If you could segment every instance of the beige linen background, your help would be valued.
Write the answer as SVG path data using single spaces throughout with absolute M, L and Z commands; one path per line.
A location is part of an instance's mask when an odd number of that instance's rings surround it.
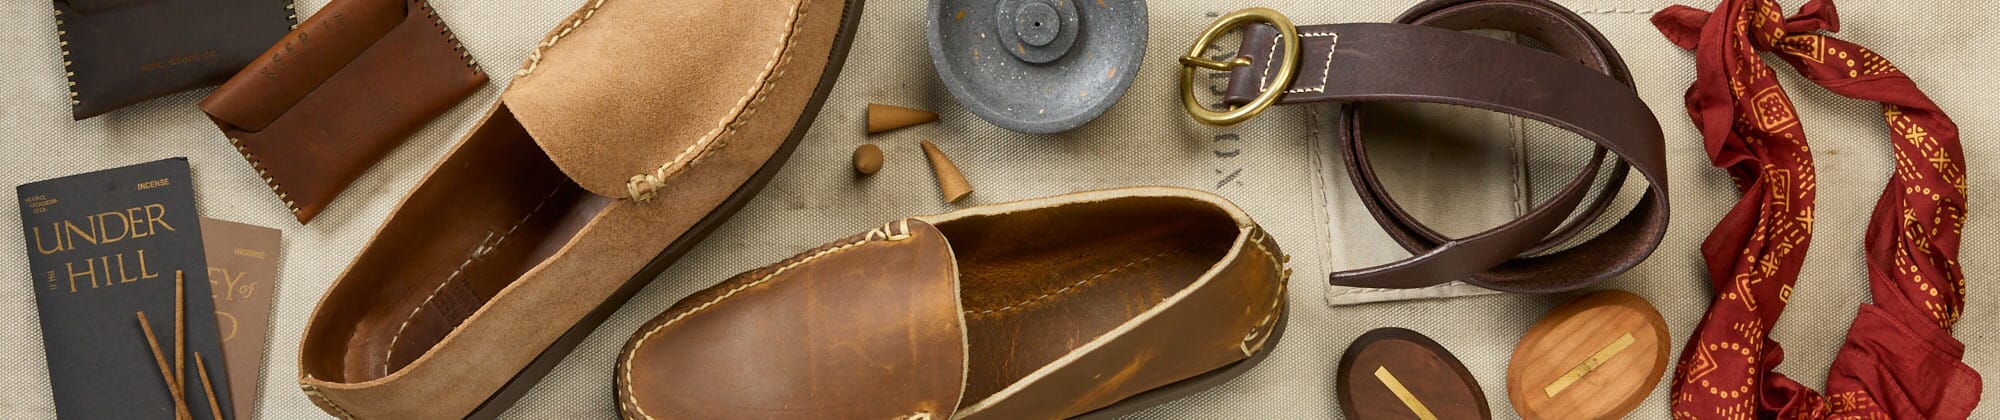
M 1397 325 L 1429 334 L 1458 355 L 1486 389 L 1496 417 L 1514 417 L 1504 391 L 1506 364 L 1517 337 L 1543 312 L 1575 295 L 1494 295 L 1362 304 L 1358 302 L 1473 293 L 1464 286 L 1387 294 L 1324 287 L 1326 273 L 1392 261 L 1405 255 L 1366 217 L 1320 135 L 1331 124 L 1324 109 L 1280 108 L 1238 128 L 1220 129 L 1195 124 L 1178 109 L 1174 58 L 1199 29 L 1226 11 L 1249 6 L 1275 7 L 1302 24 L 1389 20 L 1416 0 L 1154 0 L 1150 6 L 1151 35 L 1142 73 L 1119 105 L 1082 129 L 1054 136 L 1015 135 L 979 120 L 949 98 L 928 62 L 921 0 L 872 0 L 846 72 L 795 157 L 759 197 L 606 322 L 509 414 L 519 418 L 602 418 L 615 416 L 611 375 L 616 352 L 636 327 L 676 300 L 721 279 L 903 215 L 942 212 L 958 207 L 941 203 L 916 142 L 931 138 L 955 158 L 977 189 L 964 206 L 1088 189 L 1147 184 L 1194 187 L 1230 197 L 1260 221 L 1293 257 L 1292 325 L 1268 362 L 1227 385 L 1137 415 L 1141 418 L 1339 418 L 1331 378 L 1344 345 L 1366 330 Z M 295 356 L 301 329 L 321 293 L 424 171 L 474 123 L 541 35 L 583 0 L 434 0 L 435 7 L 496 80 L 417 134 L 361 179 L 308 227 L 298 225 L 194 105 L 209 89 L 174 95 L 80 122 L 70 122 L 50 9 L 40 0 L 0 2 L 0 164 L 0 186 L 176 156 L 190 157 L 203 215 L 279 228 L 285 233 L 258 418 L 308 418 L 322 415 L 295 387 Z M 1957 336 L 1969 344 L 1969 362 L 1987 376 L 2000 372 L 2000 291 L 1987 286 L 2000 254 L 2000 224 L 1989 223 L 1999 205 L 2000 149 L 1987 135 L 2000 127 L 1988 46 L 2000 44 L 2000 5 L 1988 2 L 1844 0 L 1839 3 L 1845 38 L 1877 49 L 1912 75 L 1961 124 L 1971 175 L 1973 220 L 1967 230 L 1962 265 L 1974 284 Z M 1786 316 L 1773 333 L 1788 355 L 1778 370 L 1809 384 L 1820 384 L 1858 304 L 1867 300 L 1861 234 L 1870 209 L 1892 167 L 1887 136 L 1875 104 L 1835 97 L 1780 68 L 1812 139 L 1821 177 L 1818 235 Z M 1632 66 L 1641 93 L 1667 131 L 1674 219 L 1665 243 L 1649 261 L 1601 287 L 1634 290 L 1661 307 L 1677 344 L 1684 340 L 1711 300 L 1697 246 L 1737 196 L 1724 173 L 1709 166 L 1697 134 L 1683 113 L 1681 94 L 1693 78 L 1691 56 L 1665 42 L 1646 20 L 1654 10 L 1682 1 L 1710 9 L 1714 0 L 1567 0 L 1611 39 Z M 1410 164 L 1394 174 L 1426 219 L 1474 230 L 1506 219 L 1532 201 L 1531 184 L 1552 188 L 1575 168 L 1579 146 L 1536 146 L 1537 129 L 1519 127 L 1470 153 L 1438 146 L 1414 155 L 1382 156 Z M 0 418 L 54 418 L 33 298 L 26 281 L 0 289 Z M 878 136 L 862 136 L 863 106 L 870 101 L 937 110 L 943 121 Z M 849 176 L 848 152 L 863 141 L 880 145 L 888 156 L 883 172 L 862 180 Z M 25 250 L 0 243 L 0 278 L 27 279 Z M 1667 417 L 1666 385 L 1661 384 L 1634 417 Z M 0 210 L 0 232 L 18 232 L 19 214 Z M 300 0 L 301 13 L 318 10 L 325 0 Z M 698 61 L 660 72 L 701 72 Z M 2000 416 L 1989 402 L 1974 417 Z M 698 50 L 698 45 L 633 46 Z

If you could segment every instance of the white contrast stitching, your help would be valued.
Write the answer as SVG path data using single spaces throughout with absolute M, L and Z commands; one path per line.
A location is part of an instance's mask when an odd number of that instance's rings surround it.
M 1273 35 L 1270 48 L 1267 52 L 1267 56 L 1265 62 L 1266 69 L 1260 77 L 1258 86 L 1260 92 L 1267 90 L 1269 85 L 1269 80 L 1271 72 L 1277 67 L 1271 64 L 1275 61 L 1275 53 L 1278 42 L 1282 38 L 1282 33 Z
M 1321 37 L 1328 37 L 1332 38 L 1328 47 L 1318 87 L 1308 89 L 1304 88 L 1296 88 L 1285 91 L 1285 93 L 1323 92 L 1329 79 L 1331 63 L 1338 45 L 1338 34 L 1333 32 L 1321 32 L 1317 33 L 1308 33 L 1300 34 L 1300 38 Z M 1270 73 L 1279 66 L 1274 65 L 1275 51 L 1282 34 L 1273 35 L 1271 51 L 1267 54 L 1265 75 L 1260 77 L 1259 92 L 1267 91 Z M 1303 41 L 1301 41 L 1301 48 L 1303 48 Z
M 1272 268 L 1280 273 L 1279 284 L 1271 305 L 1264 317 L 1255 325 L 1249 331 L 1239 344 L 1239 348 L 1246 357 L 1253 357 L 1255 352 L 1262 349 L 1268 340 L 1269 334 L 1260 334 L 1266 325 L 1272 323 L 1280 312 L 1279 309 L 1286 299 L 1286 292 L 1292 271 L 1284 266 L 1279 256 L 1269 251 L 1262 243 L 1262 239 L 1266 236 L 1261 228 L 1253 227 L 1250 241 L 1261 253 L 1265 255 Z M 1253 340 L 1259 340 L 1253 347 L 1249 342 Z
M 385 352 L 383 370 L 385 376 L 389 374 L 389 367 L 398 341 L 416 315 L 448 285 L 455 279 L 459 277 L 468 266 L 494 249 L 496 249 L 522 225 L 540 211 L 547 203 L 551 199 L 561 191 L 562 186 L 557 186 L 533 208 L 505 232 L 489 244 L 486 240 L 482 241 L 465 260 L 418 305 L 414 309 L 399 326 L 396 333 L 392 338 Z M 490 231 L 487 239 L 493 239 Z
M 1586 9 L 1574 11 L 1578 14 L 1655 14 L 1659 9 L 1633 8 L 1600 8 L 1598 9 Z
M 1064 293 L 1093 281 L 1099 280 L 1103 277 L 1160 257 L 1180 252 L 1176 250 L 1168 250 L 1134 261 L 1125 264 L 1077 281 L 1059 289 L 1028 299 L 998 308 L 971 312 L 972 315 L 981 316 L 1012 311 L 1023 308 L 1032 303 Z
M 1458 281 L 1453 281 L 1419 288 L 1401 289 L 1373 288 L 1366 287 L 1344 286 L 1334 285 L 1347 290 L 1341 290 L 1330 293 L 1327 297 L 1332 298 L 1355 294 L 1373 294 L 1392 291 L 1419 291 L 1441 289 L 1451 287 L 1465 283 Z
M 329 413 L 343 419 L 350 419 L 355 418 L 355 416 L 328 398 L 315 386 L 304 383 L 300 383 L 301 389 L 313 400 L 317 402 L 323 402 L 325 408 L 330 408 L 336 413 Z M 313 379 L 309 374 L 306 379 Z
M 687 147 L 671 161 L 660 166 L 652 172 L 635 175 L 627 181 L 628 193 L 636 201 L 648 201 L 661 186 L 670 169 L 689 166 L 700 161 L 707 153 L 695 154 L 723 147 L 716 141 L 734 132 L 748 121 L 767 97 L 771 89 L 785 74 L 783 67 L 788 64 L 794 56 L 794 46 L 805 22 L 802 17 L 812 1 L 808 0 L 793 5 L 787 15 L 792 24 L 783 35 L 784 41 L 772 53 L 773 57 L 761 76 L 764 82 L 752 88 L 750 97 L 738 105 L 744 109 L 739 113 L 731 113 L 718 122 L 718 126 Z M 692 153 L 693 159 L 683 163 Z
M 815 253 L 803 259 L 790 263 L 760 277 L 756 280 L 741 285 L 649 329 L 638 338 L 624 356 L 626 363 L 619 367 L 625 391 L 624 403 L 630 411 L 646 419 L 654 419 L 637 403 L 631 377 L 631 361 L 635 354 L 651 336 L 668 326 L 730 298 L 743 291 L 762 284 L 789 270 L 826 256 L 871 242 L 878 234 L 885 237 L 895 236 L 885 232 L 871 231 L 860 239 Z M 906 229 L 900 236 L 907 238 L 909 235 Z M 903 225 L 907 230 L 907 219 L 903 219 Z
M 517 71 L 516 76 L 526 76 L 532 74 L 537 68 L 543 52 L 554 45 L 560 39 L 576 29 L 591 17 L 604 4 L 605 0 L 595 0 L 585 11 L 584 15 L 570 22 L 568 26 L 556 34 L 550 35 L 548 39 L 538 45 L 536 49 L 532 50 L 527 58 L 528 62 L 524 69 Z
M 1321 78 L 1317 87 L 1309 89 L 1297 88 L 1288 90 L 1284 93 L 1323 92 L 1326 88 L 1330 73 L 1331 63 L 1338 45 L 1338 35 L 1334 33 L 1318 33 L 1316 34 L 1307 34 L 1301 35 L 1301 38 L 1310 37 L 1331 37 L 1330 42 L 1323 66 Z
M 898 221 L 887 223 L 882 228 L 871 230 L 864 235 L 864 238 L 868 240 L 877 240 L 898 241 L 910 238 L 908 225 L 909 219 L 905 218 Z M 896 228 L 900 226 L 900 233 Z

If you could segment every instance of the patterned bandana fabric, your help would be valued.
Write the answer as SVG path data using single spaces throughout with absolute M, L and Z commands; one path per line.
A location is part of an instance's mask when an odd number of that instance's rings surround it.
M 1695 53 L 1698 75 L 1685 100 L 1714 165 L 1730 172 L 1743 197 L 1713 230 L 1702 247 L 1717 298 L 1683 350 L 1672 385 L 1673 417 L 1743 419 L 1966 418 L 1979 400 L 1981 377 L 1961 360 L 1965 346 L 1949 335 L 1964 306 L 1965 282 L 1958 261 L 1960 239 L 1966 213 L 1964 161 L 1956 125 L 1902 72 L 1874 51 L 1819 33 L 1839 30 L 1832 2 L 1809 0 L 1798 15 L 1785 18 L 1774 0 L 1723 0 L 1713 13 L 1677 5 L 1660 11 L 1651 20 L 1672 42 Z M 1880 102 L 1891 136 L 1896 168 L 1872 213 L 1864 246 L 1874 303 L 1862 305 L 1830 370 L 1824 395 L 1771 370 L 1782 362 L 1783 350 L 1768 335 L 1787 304 L 1812 236 L 1816 177 L 1811 151 L 1791 101 L 1758 53 L 1771 52 L 1821 87 L 1845 97 Z M 1815 287 L 1845 287 L 1841 279 L 1820 279 Z

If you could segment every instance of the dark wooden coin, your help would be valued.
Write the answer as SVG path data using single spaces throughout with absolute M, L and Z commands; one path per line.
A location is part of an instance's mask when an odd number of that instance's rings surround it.
M 1416 332 L 1400 328 L 1380 328 L 1364 333 L 1350 345 L 1341 359 L 1336 379 L 1336 393 L 1343 412 L 1348 419 L 1489 419 L 1490 413 L 1483 391 L 1463 364 L 1448 351 L 1431 339 Z
M 1512 403 L 1518 414 L 1527 419 L 1591 419 L 1620 418 L 1637 406 L 1658 384 L 1667 365 L 1671 342 L 1663 319 L 1656 309 L 1642 297 L 1626 291 L 1606 290 L 1584 296 L 1554 309 L 1530 327 L 1514 351 L 1509 366 L 1507 389 Z

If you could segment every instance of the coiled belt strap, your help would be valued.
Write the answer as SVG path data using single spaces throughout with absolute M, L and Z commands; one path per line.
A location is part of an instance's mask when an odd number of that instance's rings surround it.
M 1244 104 L 1266 89 L 1284 89 L 1278 104 L 1343 103 L 1339 146 L 1347 152 L 1347 168 L 1368 209 L 1387 232 L 1415 256 L 1391 264 L 1331 274 L 1335 285 L 1382 288 L 1419 288 L 1459 279 L 1490 289 L 1513 292 L 1548 293 L 1579 289 L 1623 273 L 1651 254 L 1665 233 L 1668 216 L 1663 134 L 1653 114 L 1638 97 L 1622 60 L 1600 34 L 1573 12 L 1543 0 L 1431 0 L 1418 5 L 1393 23 L 1358 23 L 1298 26 L 1301 42 L 1299 57 L 1283 57 L 1278 30 L 1263 24 L 1246 26 L 1239 55 L 1252 63 L 1232 70 L 1224 99 L 1229 104 Z M 1358 116 L 1366 103 L 1391 101 L 1449 104 L 1488 110 L 1535 120 L 1575 133 L 1595 143 L 1594 160 L 1563 189 L 1516 220 L 1464 238 L 1448 238 L 1412 218 L 1382 188 L 1367 160 Z M 1577 235 L 1616 196 L 1629 166 L 1651 183 L 1635 208 L 1604 233 L 1570 249 L 1541 254 Z M 1522 34 L 1549 46 L 1549 52 L 1460 31 L 1489 28 Z M 1616 159 L 1604 190 L 1579 213 L 1577 209 L 1592 188 L 1607 152 Z M 1298 60 L 1297 76 L 1288 86 L 1269 86 L 1271 68 L 1285 60 Z M 1563 223 L 1573 213 L 1581 215 L 1577 222 Z

